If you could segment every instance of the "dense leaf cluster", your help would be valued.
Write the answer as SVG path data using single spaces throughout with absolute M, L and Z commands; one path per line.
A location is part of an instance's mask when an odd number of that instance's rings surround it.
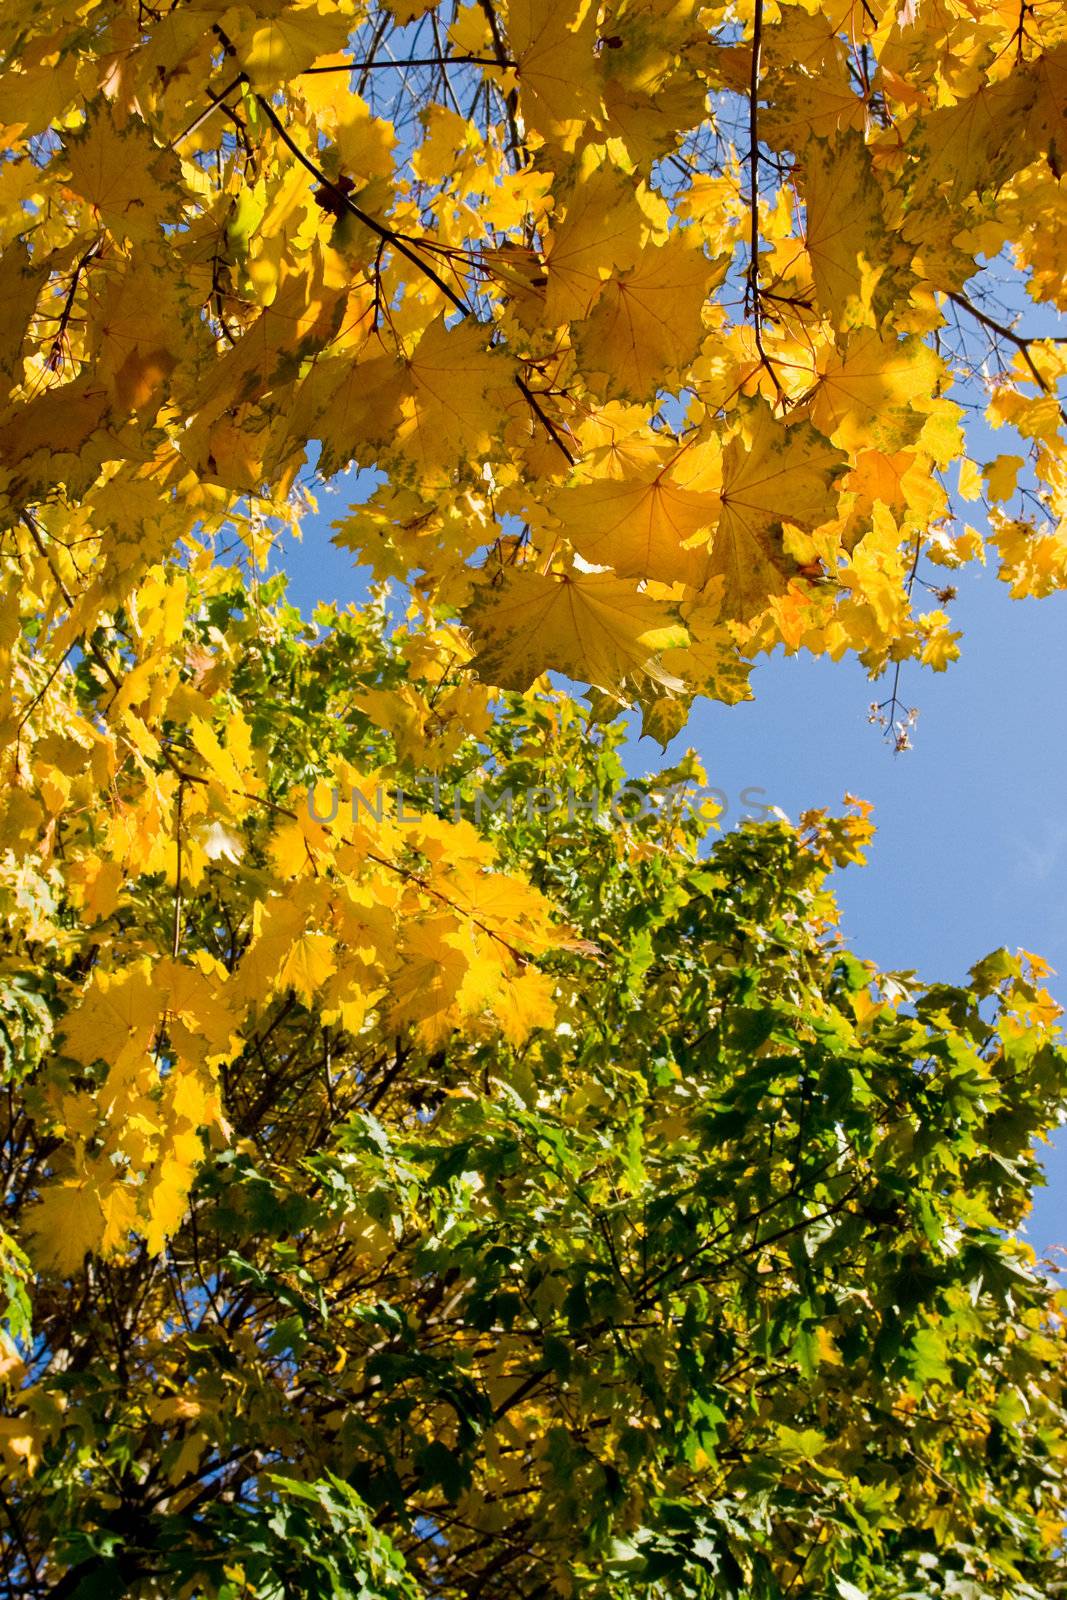
M 132 1239 L 72 1260 L 35 1278 L 31 1331 L 9 1355 L 3 1508 L 9 1537 L 2 1592 L 14 1596 L 397 1596 L 777 1597 L 782 1595 L 1044 1597 L 1057 1587 L 1066 1433 L 1059 1301 L 1014 1234 L 1039 1175 L 1031 1142 L 1060 1115 L 1067 1079 L 1049 1002 L 1025 958 L 992 955 L 958 988 L 878 973 L 841 944 L 826 872 L 858 855 L 870 830 L 862 815 L 745 825 L 706 849 L 707 818 L 678 801 L 693 760 L 645 784 L 660 803 L 638 821 L 597 821 L 589 810 L 485 818 L 503 872 L 521 870 L 563 918 L 557 942 L 537 957 L 555 1009 L 522 1037 L 458 1018 L 431 1032 L 381 1006 L 351 1030 L 336 1020 L 328 985 L 276 987 L 218 1073 L 220 1114 L 160 1247 Z M 269 782 L 185 899 L 181 945 L 240 975 L 282 795 L 343 761 L 402 780 L 411 770 L 351 699 L 404 671 L 405 634 L 387 644 L 380 618 L 339 616 L 314 645 L 292 610 L 265 607 L 231 651 L 227 695 L 253 722 Z M 79 1122 L 70 1094 L 106 1099 L 113 1066 L 65 1057 L 87 961 L 57 904 L 50 985 L 27 965 L 4 993 L 8 1016 L 21 1004 L 40 1051 L 11 1052 L 5 1140 L 10 1215 L 31 1235 L 63 1133 L 46 1111 L 61 1088 L 71 1137 Z M 478 786 L 551 782 L 586 800 L 618 783 L 617 730 L 596 730 L 567 697 L 546 692 L 513 701 L 478 743 L 463 742 L 443 775 L 464 807 Z M 175 879 L 145 873 L 92 932 L 116 970 L 171 933 Z M 202 607 L 186 642 L 240 636 L 244 593 L 232 588 Z M 141 1113 L 168 1093 L 166 1064 Z M 58 1044 L 33 1020 L 43 1006 Z

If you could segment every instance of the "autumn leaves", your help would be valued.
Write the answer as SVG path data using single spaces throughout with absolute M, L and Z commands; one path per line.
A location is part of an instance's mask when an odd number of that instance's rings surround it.
M 429 1043 L 456 1027 L 518 1038 L 549 1006 L 528 958 L 546 938 L 548 908 L 490 859 L 470 834 L 345 837 L 307 830 L 263 755 L 252 694 L 229 695 L 234 661 L 273 647 L 258 612 L 217 626 L 234 549 L 261 564 L 280 528 L 299 529 L 322 479 L 359 467 L 357 502 L 336 515 L 334 537 L 376 576 L 409 583 L 415 609 L 396 672 L 355 686 L 344 714 L 375 732 L 377 756 L 438 771 L 492 726 L 494 690 L 531 691 L 550 670 L 593 688 L 597 710 L 638 703 L 645 730 L 664 742 L 680 730 L 693 695 L 746 699 L 751 661 L 777 648 L 944 669 L 957 653 L 946 576 L 986 554 L 984 530 L 951 521 L 959 502 L 981 502 L 1013 594 L 1043 594 L 1067 585 L 1061 344 L 1020 331 L 984 300 L 979 263 L 1013 252 L 1036 297 L 1061 306 L 1063 8 L 952 13 L 887 5 L 696 6 L 687 0 L 384 6 L 279 3 L 127 15 L 92 3 L 80 18 L 6 20 L 0 91 L 10 119 L 0 198 L 0 444 L 4 452 L 0 719 L 13 774 L 2 829 L 21 859 L 37 849 L 86 928 L 112 924 L 143 880 L 162 874 L 172 892 L 166 927 L 152 932 L 161 1012 L 113 1050 L 117 1076 L 93 1083 L 112 1110 L 86 1111 L 79 1090 L 48 1113 L 77 1140 L 83 1166 L 104 1159 L 118 1219 L 161 1239 L 192 1171 L 181 1154 L 193 1113 L 214 1127 L 209 1100 L 233 1038 L 253 1041 L 262 1008 L 290 992 L 351 1031 L 378 1014 Z M 205 830 L 216 824 L 256 847 L 228 864 L 252 880 L 246 946 L 224 975 L 191 959 L 186 940 L 199 886 L 216 868 Z M 165 992 L 180 976 L 227 1014 L 227 1040 L 185 1028 Z M 958 381 L 967 380 L 1006 439 L 993 461 L 973 459 Z M 107 985 L 79 977 L 92 1037 Z M 303 751 L 299 795 L 322 753 Z
M 605 11 L 520 0 L 503 9 L 466 5 L 445 21 L 425 7 L 280 6 L 267 18 L 233 7 L 206 31 L 172 23 L 123 42 L 122 73 L 57 75 L 36 117 L 24 92 L 41 74 L 31 59 L 5 75 L 27 152 L 51 115 L 56 131 L 17 204 L 46 207 L 28 239 L 4 255 L 11 300 L 3 359 L 14 387 L 0 432 L 11 445 L 11 492 L 18 505 L 68 497 L 105 544 L 114 504 L 146 503 L 153 560 L 193 534 L 235 527 L 252 547 L 268 519 L 299 516 L 291 491 L 311 458 L 323 473 L 373 468 L 382 486 L 342 524 L 340 540 L 383 574 L 415 579 L 426 607 L 447 607 L 470 627 L 477 672 L 498 685 L 527 684 L 551 668 L 642 704 L 650 725 L 681 717 L 688 696 L 743 679 L 754 655 L 778 647 L 943 666 L 954 654 L 948 629 L 916 616 L 909 573 L 949 508 L 954 467 L 974 475 L 951 386 L 959 364 L 940 334 L 951 302 L 972 310 L 971 335 L 995 337 L 998 324 L 961 293 L 979 249 L 1011 238 L 1037 263 L 1038 235 L 1004 187 L 1011 160 L 1032 164 L 1056 134 L 1055 97 L 1064 45 L 1051 18 L 1014 69 L 991 21 L 936 48 L 918 23 L 861 7 L 845 21 L 806 6 L 759 10 L 739 43 L 715 8 L 620 4 Z M 1044 445 L 1038 465 L 1056 498 L 1058 366 L 1047 348 L 1016 339 L 1020 359 L 998 386 L 995 408 Z M 87 627 L 138 581 L 134 553 L 102 576 L 64 574 Z M 999 518 L 1006 575 L 1025 593 L 1027 561 L 1029 518 Z M 988 113 L 1003 101 L 1017 107 L 1018 150 L 1011 158 Z M 944 122 L 961 160 L 930 162 L 930 139 Z M 903 69 L 930 49 L 930 73 Z M 937 70 L 953 105 L 935 104 Z

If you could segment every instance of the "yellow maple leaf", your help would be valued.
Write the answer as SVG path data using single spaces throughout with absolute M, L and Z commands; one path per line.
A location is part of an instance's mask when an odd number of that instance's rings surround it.
M 703 532 L 709 539 L 718 516 L 719 504 L 720 453 L 715 439 L 666 460 L 656 458 L 621 478 L 604 478 L 563 489 L 553 495 L 549 504 L 574 548 L 590 563 L 611 567 L 621 577 L 650 578 L 667 583 L 681 581 L 699 588 L 706 577 L 707 551 L 689 547 Z
M 100 1238 L 99 1247 L 101 1254 L 105 1256 L 119 1253 L 125 1248 L 128 1236 L 138 1226 L 137 1194 L 126 1182 L 113 1181 L 100 1192 L 99 1200 L 104 1219 L 104 1228 Z
M 1000 559 L 998 578 L 1010 584 L 1011 597 L 1046 596 L 1067 586 L 1067 526 L 1048 531 L 1040 531 L 1027 521 L 1012 519 L 995 510 L 990 516 L 992 539 Z
M 40 1427 L 31 1416 L 24 1415 L 17 1417 L 0 1417 L 0 1458 L 8 1472 L 23 1472 L 29 1476 L 33 1475 L 40 1463 L 43 1440 Z
M 191 1163 L 167 1155 L 155 1170 L 149 1184 L 146 1198 L 147 1216 L 143 1223 L 145 1242 L 150 1253 L 157 1254 L 161 1252 L 167 1238 L 177 1230 L 183 1219 L 188 1206 L 188 1196 L 197 1168 Z
M 180 317 L 172 283 L 158 262 L 146 251 L 129 271 L 109 274 L 99 292 L 95 280 L 87 309 L 99 341 L 96 369 L 123 409 L 138 409 L 157 397 L 179 360 L 174 333 Z
M 421 1040 L 431 1048 L 450 1031 L 457 997 L 476 955 L 472 942 L 463 932 L 455 916 L 443 913 L 408 923 L 404 928 L 391 985 L 393 1003 L 390 1013 L 390 1027 L 414 1024 Z
M 24 244 L 16 239 L 7 246 L 0 257 L 0 375 L 13 382 L 21 377 L 21 355 L 32 316 L 48 272 L 44 266 L 31 260 Z
M 526 126 L 569 150 L 574 147 L 587 120 L 598 118 L 603 112 L 595 50 L 597 39 L 597 8 L 586 0 L 509 0 L 506 9 L 508 34 L 522 96 Z
M 895 339 L 867 329 L 849 335 L 842 350 L 830 346 L 819 360 L 818 383 L 812 402 L 811 417 L 816 427 L 846 450 L 855 451 L 874 447 L 889 454 L 916 441 L 927 417 L 914 403 L 932 400 L 945 371 L 941 358 L 918 338 Z
M 85 131 L 68 137 L 66 145 L 70 187 L 83 198 L 115 237 L 136 240 L 156 235 L 169 212 L 184 201 L 180 165 L 173 153 L 157 146 L 143 123 L 132 119 L 119 129 L 110 110 L 98 102 L 91 109 Z
M 0 77 L 0 93 L 4 107 L 5 134 L 7 139 L 18 133 L 39 134 L 51 123 L 60 119 L 64 111 L 77 96 L 80 59 L 73 51 L 62 60 L 33 64 L 18 61 L 19 52 L 12 51 L 8 57 L 12 67 Z
M 369 1013 L 384 992 L 382 987 L 374 983 L 372 973 L 366 962 L 360 959 L 353 959 L 342 963 L 327 977 L 319 993 L 322 1019 L 326 1023 L 337 1022 L 349 1034 L 356 1035 L 361 1031 Z
M 907 502 L 907 495 L 903 485 L 904 476 L 914 464 L 917 458 L 914 452 L 898 451 L 891 455 L 876 449 L 859 452 L 854 466 L 843 486 L 855 494 L 863 504 L 871 505 L 877 500 L 892 509 L 901 509 Z
M 473 318 L 449 329 L 443 312 L 425 329 L 406 361 L 406 390 L 400 402 L 400 418 L 395 434 L 395 447 L 418 466 L 424 478 L 433 479 L 462 460 L 478 459 L 503 423 L 500 404 L 490 394 L 508 383 L 509 364 L 505 357 L 488 349 L 485 331 Z
M 698 604 L 683 611 L 692 638 L 690 644 L 680 649 L 665 651 L 663 661 L 666 668 L 710 698 L 730 705 L 754 698 L 748 680 L 753 666 L 742 657 L 729 626 L 718 622 L 721 605 L 718 596 L 711 605 Z M 716 591 L 721 581 L 712 580 L 709 590 Z
M 887 257 L 889 243 L 882 220 L 881 198 L 865 142 L 859 133 L 847 133 L 832 146 L 820 141 L 810 141 L 805 149 L 802 181 L 806 216 L 804 237 L 811 264 L 819 307 L 830 314 L 836 327 L 852 326 L 871 321 L 870 294 Z
M 306 925 L 307 908 L 302 895 L 291 892 L 285 897 L 274 895 L 266 902 L 256 900 L 252 907 L 250 941 L 242 956 L 229 986 L 233 1002 L 238 1008 L 263 1005 L 275 990 L 279 968 L 284 958 Z
M 981 495 L 982 477 L 981 470 L 975 462 L 965 458 L 959 464 L 959 473 L 957 491 L 961 498 L 970 501 L 977 500 Z
M 366 103 L 361 97 L 348 93 L 344 98 L 335 131 L 335 139 L 345 175 L 365 182 L 375 178 L 389 178 L 394 170 L 394 155 L 397 139 L 392 123 L 372 115 Z
M 205 763 L 212 786 L 229 804 L 232 809 L 240 811 L 246 808 L 245 795 L 256 792 L 259 786 L 256 775 L 246 769 L 252 752 L 240 742 L 243 719 L 231 718 L 227 724 L 228 747 L 224 747 L 210 723 L 203 717 L 193 716 L 188 723 L 189 736 L 194 747 Z
M 590 315 L 572 328 L 575 346 L 606 396 L 647 401 L 661 388 L 677 378 L 694 357 L 705 332 L 702 312 L 712 286 L 726 274 L 727 258 L 712 263 L 702 251 L 697 233 L 675 231 L 662 246 L 646 245 L 633 268 L 608 278 Z
M 377 340 L 369 341 L 362 359 L 355 360 L 348 355 L 318 360 L 300 388 L 297 403 L 301 420 L 305 417 L 322 440 L 322 469 L 330 473 L 345 467 L 357 453 L 381 447 L 393 439 L 400 417 L 400 407 L 405 391 L 405 371 L 393 352 L 382 349 Z M 373 505 L 361 509 L 354 520 L 366 525 L 374 510 Z
M 385 0 L 386 9 L 393 15 L 399 24 L 406 24 L 416 20 L 438 5 L 439 0 Z
M 482 135 L 474 122 L 447 106 L 433 105 L 422 114 L 423 137 L 412 157 L 412 170 L 420 181 L 435 184 L 449 179 L 455 187 L 458 167 L 464 168 L 464 177 L 475 186 L 491 187 L 490 161 Z M 464 182 L 463 192 L 469 192 Z
M 1026 463 L 1021 456 L 1010 454 L 1000 454 L 992 462 L 985 465 L 982 470 L 982 475 L 985 480 L 989 498 L 999 502 L 1006 502 L 1015 494 L 1018 475 Z
M 917 619 L 923 642 L 920 660 L 937 671 L 944 671 L 951 662 L 959 658 L 960 652 L 958 642 L 963 633 L 949 629 L 949 618 L 943 610 L 937 609 L 921 616 Z
M 144 961 L 111 973 L 98 969 L 76 1008 L 69 1012 L 62 1025 L 63 1049 L 66 1054 L 88 1065 L 101 1058 L 116 1067 L 141 1055 L 147 1050 L 159 1021 L 165 1001 L 154 981 L 148 962 Z
M 59 457 L 86 459 L 107 440 L 114 441 L 106 428 L 109 400 L 108 390 L 94 381 L 90 373 L 85 373 L 72 381 L 37 394 L 10 414 L 0 426 L 0 450 L 9 470 L 21 463 L 32 463 L 35 457 L 49 461 L 55 471 Z M 108 442 L 104 450 L 114 452 L 114 442 Z
M 153 987 L 162 994 L 166 1008 L 168 1032 L 180 1025 L 187 1036 L 198 1036 L 213 1055 L 227 1053 L 235 1020 L 225 1000 L 225 972 L 212 972 L 167 958 L 157 962 L 153 974 Z M 204 962 L 210 961 L 205 952 Z
M 217 1089 L 213 1079 L 183 1060 L 177 1064 L 166 1080 L 166 1101 L 169 1114 L 196 1130 L 217 1119 L 219 1101 Z
M 465 616 L 480 647 L 472 663 L 484 680 L 506 688 L 526 690 L 542 672 L 551 669 L 608 690 L 617 689 L 626 676 L 646 674 L 677 688 L 681 686 L 658 667 L 656 654 L 669 645 L 684 643 L 686 636 L 664 605 L 638 592 L 631 583 L 603 574 L 549 576 L 521 569 L 506 575 L 498 585 L 485 585 Z
M 482 835 L 472 824 L 464 819 L 453 821 L 428 813 L 420 817 L 407 836 L 414 848 L 436 868 L 467 871 L 485 867 L 497 859 L 494 844 Z
M 1027 118 L 1037 98 L 1037 82 L 1026 73 L 1014 73 L 995 82 L 980 81 L 974 93 L 959 99 L 955 105 L 939 106 L 919 120 L 910 146 L 917 158 L 912 196 L 914 210 L 909 220 L 911 229 L 918 230 L 924 214 L 936 197 L 960 201 L 975 190 L 996 189 L 1017 167 L 1028 163 L 1019 159 Z
M 260 87 L 284 82 L 301 73 L 319 57 L 339 50 L 344 44 L 351 26 L 351 19 L 341 8 L 310 5 L 286 7 L 274 17 L 258 21 L 249 29 L 237 35 L 235 46 L 238 58 L 251 83 Z
M 306 1003 L 310 1003 L 321 986 L 336 967 L 336 958 L 331 939 L 323 933 L 309 933 L 296 939 L 284 957 L 278 970 L 277 980 L 279 987 L 292 987 Z
M 369 688 L 353 699 L 353 706 L 367 715 L 375 725 L 388 731 L 394 737 L 398 760 L 415 759 L 425 746 L 424 730 L 429 707 L 410 685 L 403 685 L 395 689 Z
M 760 133 L 775 149 L 800 150 L 811 137 L 834 139 L 845 129 L 863 130 L 867 114 L 863 99 L 855 94 L 846 73 L 837 69 L 804 74 L 782 84 L 772 103 L 760 117 Z
M 523 879 L 501 871 L 488 872 L 465 859 L 457 863 L 451 861 L 447 875 L 440 880 L 451 902 L 474 920 L 480 928 L 512 947 L 541 952 L 558 946 L 560 929 L 552 923 L 549 904 L 540 893 Z
M 96 1188 L 88 1181 L 72 1179 L 47 1186 L 30 1222 L 31 1247 L 34 1259 L 41 1267 L 53 1270 L 68 1277 L 80 1268 L 86 1253 L 99 1249 L 105 1230 L 105 1217 Z
M 516 977 L 505 977 L 498 995 L 494 998 L 493 1009 L 505 1038 L 515 1046 L 522 1045 L 535 1028 L 551 1028 L 555 1022 L 554 984 L 550 978 L 535 968 L 529 967 Z
M 612 164 L 602 163 L 583 173 L 567 201 L 565 214 L 547 233 L 544 251 L 547 315 L 552 324 L 586 317 L 611 271 L 632 268 L 652 228 L 652 217 L 642 207 L 633 181 Z
M 723 579 L 722 615 L 745 622 L 764 608 L 769 596 L 782 592 L 798 567 L 786 552 L 782 528 L 786 522 L 808 530 L 834 517 L 838 505 L 834 482 L 846 464 L 846 457 L 807 422 L 782 423 L 763 400 L 757 400 L 724 450 L 720 514 L 708 566 L 709 575 Z

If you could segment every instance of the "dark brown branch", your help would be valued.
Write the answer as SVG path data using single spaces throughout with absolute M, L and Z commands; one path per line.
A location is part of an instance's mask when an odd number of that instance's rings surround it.
M 74 267 L 68 291 L 59 319 L 59 325 L 46 364 L 47 370 L 55 372 L 61 363 L 63 345 L 72 315 L 74 302 L 83 272 L 100 248 L 101 239 L 97 238 L 82 255 Z
M 444 55 L 394 60 L 373 59 L 360 61 L 348 61 L 334 65 L 309 67 L 296 76 L 361 70 L 366 71 L 391 68 L 399 69 L 425 67 L 447 67 L 455 65 L 474 65 L 512 70 L 517 64 L 505 58 L 461 55 Z
M 41 539 L 42 526 L 29 510 L 23 510 L 20 515 L 22 521 L 29 531 L 34 544 L 45 563 L 68 609 L 73 612 L 75 602 L 52 561 Z M 120 682 L 110 665 L 94 642 L 87 641 L 89 650 L 108 678 L 116 693 L 120 687 Z
M 176 867 L 173 912 L 172 958 L 177 961 L 180 948 L 182 916 L 182 839 L 184 782 L 179 778 L 177 792 L 175 825 Z
M 1036 340 L 1023 336 L 1010 327 L 993 318 L 958 291 L 947 290 L 947 298 L 970 315 L 983 326 L 996 335 L 1007 340 L 1020 351 L 1036 383 L 1045 394 L 1054 395 L 1056 390 L 1036 365 L 1030 352 L 1030 347 Z M 1060 414 L 1067 422 L 1067 414 L 1061 405 Z M 1061 337 L 1052 342 L 1065 342 Z
M 330 195 L 331 203 L 335 201 L 368 228 L 380 239 L 390 244 L 436 285 L 455 308 L 465 316 L 471 315 L 470 307 L 440 276 L 433 267 L 423 260 L 407 243 L 403 237 L 358 207 L 345 192 L 335 186 L 321 168 L 307 156 L 289 134 L 269 101 L 257 92 L 255 99 L 283 142 L 305 168 Z
M 763 10 L 763 0 L 755 0 L 753 23 L 753 35 L 749 95 L 749 131 L 750 143 L 749 160 L 750 182 L 750 257 L 748 276 L 748 286 L 751 299 L 755 344 L 761 363 L 770 375 L 779 399 L 783 393 L 776 371 L 763 345 L 761 299 L 759 276 L 760 227 L 759 220 L 759 120 L 758 106 L 760 82 Z
M 535 394 L 520 376 L 516 374 L 515 381 L 521 392 L 570 466 L 575 464 L 575 458 L 563 440 L 559 432 L 541 405 Z
M 180 133 L 171 141 L 171 149 L 182 142 L 201 126 L 233 91 L 246 81 L 243 71 L 229 83 L 226 87 L 214 95 L 209 96 L 210 104 Z
M 34 1593 L 41 1593 L 41 1584 L 36 1564 L 29 1548 L 21 1519 L 17 1511 L 0 1487 L 0 1506 L 12 1530 L 15 1542 L 26 1565 Z
M 490 0 L 479 0 L 480 7 L 484 14 L 488 23 L 498 64 L 502 67 L 518 65 L 508 60 L 505 43 L 495 9 Z M 513 89 L 505 101 L 505 114 L 507 119 L 510 145 L 517 165 L 522 164 L 524 146 L 518 128 L 518 100 L 517 91 Z
M 379 240 L 390 245 L 409 261 L 442 292 L 453 307 L 464 317 L 473 316 L 472 308 L 411 245 L 403 235 L 362 210 L 346 192 L 332 182 L 318 164 L 305 153 L 288 132 L 273 106 L 265 96 L 254 91 L 256 101 L 280 139 L 300 163 L 328 194 L 331 203 L 346 211 L 374 233 Z M 573 465 L 574 458 L 521 376 L 516 373 L 515 382 L 531 407 L 569 463 Z M 235 47 L 222 30 L 216 25 L 214 30 L 229 55 L 236 59 Z M 247 82 L 247 74 L 242 72 L 238 81 Z

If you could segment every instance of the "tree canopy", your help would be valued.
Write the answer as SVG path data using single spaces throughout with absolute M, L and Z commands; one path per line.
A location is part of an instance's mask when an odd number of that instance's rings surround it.
M 598 1597 L 959 1596 L 1043 1600 L 1061 1575 L 1065 1375 L 1061 1298 L 1013 1235 L 1039 1173 L 1031 1143 L 1063 1114 L 1067 1064 L 1038 959 L 995 952 L 959 988 L 876 971 L 842 943 L 827 872 L 861 858 L 872 829 L 864 810 L 745 824 L 706 850 L 710 817 L 695 759 L 620 791 L 619 728 L 589 730 L 588 709 L 549 689 L 519 698 L 442 762 L 435 793 L 374 719 L 375 698 L 400 679 L 430 696 L 456 641 L 384 632 L 382 615 L 320 613 L 318 639 L 268 586 L 257 598 L 208 565 L 172 644 L 191 707 L 212 687 L 215 722 L 193 715 L 162 773 L 65 811 L 51 863 L 27 851 L 7 891 L 23 922 L 3 986 L 8 1219 L 37 1267 L 30 1309 L 13 1240 L 6 1256 L 14 1334 L 3 1361 L 3 1595 L 187 1597 Z M 108 693 L 85 658 L 76 673 L 81 727 Z M 175 795 L 182 832 L 168 850 L 153 829 Z
M 192 538 L 240 538 L 253 550 L 307 508 L 308 473 L 364 472 L 336 537 L 378 573 L 414 580 L 427 605 L 459 611 L 475 642 L 472 677 L 525 689 L 548 667 L 642 706 L 651 733 L 677 732 L 690 694 L 743 698 L 752 657 L 775 647 L 857 655 L 873 671 L 914 658 L 939 671 L 957 654 L 950 570 L 993 552 L 1014 595 L 1044 594 L 1064 585 L 1062 266 L 1067 20 L 1058 0 L 993 4 L 821 0 L 607 0 L 256 4 L 67 0 L 47 8 L 11 3 L 0 26 L 6 132 L 2 178 L 5 559 L 11 584 L 28 585 L 36 651 L 52 660 L 127 604 L 149 567 Z M 1034 303 L 1032 330 L 996 298 L 1006 263 Z M 950 494 L 988 508 L 980 529 L 953 520 Z M 1006 446 L 993 456 L 967 416 L 983 412 Z
M 859 861 L 873 829 L 865 807 L 750 823 L 719 840 L 696 756 L 622 790 L 620 706 L 666 746 L 697 695 L 743 700 L 753 660 L 774 649 L 857 656 L 870 671 L 952 662 L 954 570 L 990 555 L 1018 597 L 1067 587 L 1061 385 L 1067 8 L 1057 3 L 843 0 L 214 3 L 210 0 L 10 0 L 0 17 L 0 899 L 0 1317 L 0 1598 L 68 1600 L 509 1600 L 741 1600 L 1035 1600 L 1063 1589 L 1063 1301 L 1015 1235 L 1041 1173 L 1033 1145 L 1063 1115 L 1067 1062 L 1039 957 L 997 951 L 957 987 L 875 970 L 839 937 L 829 871 Z M 411 602 L 403 622 L 374 597 L 302 620 L 264 568 L 276 539 L 307 524 L 324 482 L 346 492 L 335 540 Z

